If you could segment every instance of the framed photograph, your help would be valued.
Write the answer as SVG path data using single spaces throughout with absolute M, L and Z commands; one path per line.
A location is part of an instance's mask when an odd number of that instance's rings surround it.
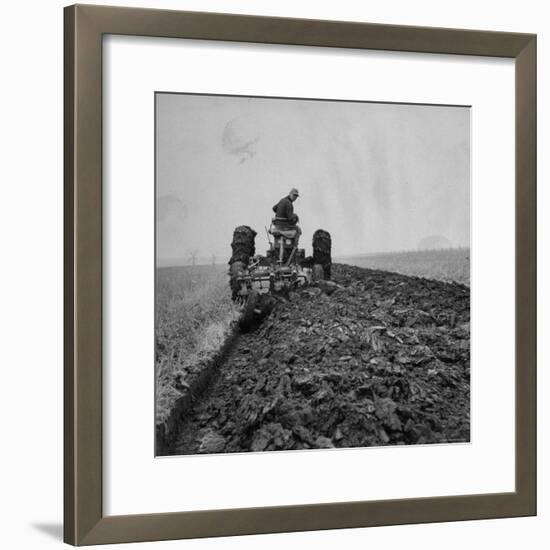
M 65 542 L 79 545 L 535 515 L 536 501 L 536 36 L 523 34 L 78 5 L 65 8 Z

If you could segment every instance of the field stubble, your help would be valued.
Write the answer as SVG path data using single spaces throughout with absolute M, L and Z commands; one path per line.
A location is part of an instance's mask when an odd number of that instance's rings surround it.
M 227 267 L 223 265 L 212 266 L 190 266 L 158 268 L 156 274 L 155 335 L 156 399 L 156 419 L 158 424 L 166 420 L 174 403 L 188 387 L 188 381 L 195 373 L 203 361 L 218 351 L 232 331 L 232 326 L 238 317 L 238 312 L 230 297 L 228 282 Z
M 338 261 L 348 264 L 371 269 L 376 269 L 447 282 L 458 282 L 465 285 L 470 286 L 470 248 L 465 248 L 415 251 L 409 251 L 363 255 L 352 257 L 342 257 Z

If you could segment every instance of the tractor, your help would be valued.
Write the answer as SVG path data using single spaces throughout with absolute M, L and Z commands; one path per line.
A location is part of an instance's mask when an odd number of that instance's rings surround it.
M 229 275 L 232 298 L 242 310 L 239 323 L 242 330 L 249 330 L 262 315 L 265 304 L 270 302 L 269 298 L 278 295 L 286 295 L 292 290 L 322 279 L 330 279 L 331 263 L 331 237 L 327 231 L 320 229 L 313 234 L 313 256 L 306 257 L 304 249 L 298 247 L 299 234 L 295 226 L 286 226 L 274 217 L 269 228 L 265 228 L 269 246 L 264 256 L 255 253 L 255 238 L 257 234 L 250 226 L 239 226 L 233 231 L 232 254 L 229 264 Z

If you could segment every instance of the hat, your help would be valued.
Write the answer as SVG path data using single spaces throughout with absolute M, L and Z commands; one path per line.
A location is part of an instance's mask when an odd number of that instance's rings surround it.
M 292 188 L 289 193 L 289 196 L 294 195 L 299 196 L 299 193 L 297 189 L 296 188 Z

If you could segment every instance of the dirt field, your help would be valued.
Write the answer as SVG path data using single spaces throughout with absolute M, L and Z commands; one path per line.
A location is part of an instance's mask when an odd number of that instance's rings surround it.
M 366 268 L 377 269 L 449 282 L 454 281 L 470 286 L 470 248 L 461 248 L 456 249 L 415 251 L 346 257 L 338 259 L 339 262 Z
M 183 420 L 179 438 L 169 454 L 214 453 L 454 442 L 467 442 L 470 436 L 470 294 L 467 286 L 336 264 L 332 268 L 336 286 L 306 288 L 278 301 L 272 313 L 256 331 L 239 335 L 218 371 L 217 377 Z

